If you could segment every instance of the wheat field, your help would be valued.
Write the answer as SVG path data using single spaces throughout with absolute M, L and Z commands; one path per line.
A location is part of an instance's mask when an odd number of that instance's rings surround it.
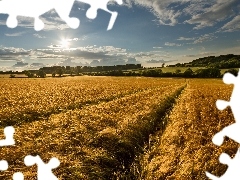
M 237 145 L 228 139 L 221 149 L 214 145 L 211 140 L 213 135 L 234 121 L 230 108 L 221 112 L 215 108 L 215 102 L 218 98 L 228 100 L 231 94 L 232 86 L 227 86 L 219 79 L 184 79 L 125 77 L 90 77 L 85 76 L 81 77 L 34 79 L 1 79 L 0 84 L 1 89 L 0 102 L 0 115 L 1 133 L 5 127 L 12 125 L 15 129 L 14 139 L 17 143 L 13 146 L 1 147 L 1 158 L 9 162 L 9 170 L 0 172 L 1 179 L 12 179 L 13 172 L 23 172 L 25 179 L 36 179 L 37 173 L 37 166 L 26 167 L 23 162 L 24 157 L 28 155 L 39 155 L 46 163 L 53 157 L 60 159 L 60 166 L 52 171 L 60 179 L 181 179 L 206 179 L 203 172 L 208 171 L 217 175 L 222 175 L 227 168 L 218 162 L 218 157 L 223 151 L 233 155 L 236 151 Z M 5 135 L 1 134 L 2 140 Z

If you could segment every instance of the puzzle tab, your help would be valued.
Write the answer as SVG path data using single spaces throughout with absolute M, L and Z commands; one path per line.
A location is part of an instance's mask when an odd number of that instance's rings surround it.
M 7 161 L 3 160 L 1 160 L 0 163 L 0 171 L 4 171 L 8 169 L 8 165 Z
M 217 177 L 207 172 L 206 171 L 206 176 L 213 180 L 239 180 L 240 174 L 239 168 L 240 166 L 240 150 L 239 148 L 234 158 L 233 159 L 228 155 L 226 153 L 222 153 L 219 158 L 219 161 L 223 164 L 224 164 L 228 165 L 228 168 L 226 172 L 221 177 Z
M 15 142 L 13 136 L 15 131 L 13 127 L 11 126 L 7 126 L 9 127 L 5 127 L 4 130 L 5 139 L 1 140 L 0 141 L 0 145 L 1 147 L 6 146 L 10 146 L 15 144 Z M 0 171 L 6 171 L 8 168 L 8 162 L 5 160 L 0 160 Z
M 38 180 L 58 180 L 58 178 L 52 173 L 52 169 L 56 168 L 60 165 L 60 161 L 56 158 L 55 157 L 50 159 L 51 160 L 47 163 L 44 163 L 39 156 L 33 156 L 29 155 L 24 158 L 24 162 L 26 166 L 31 166 L 35 164 L 37 164 L 38 168 L 38 172 L 37 174 Z M 0 146 L 10 146 L 15 144 L 14 137 L 13 137 L 15 130 L 12 126 L 7 126 L 9 127 L 5 127 L 4 130 L 5 139 L 1 140 L 0 141 Z M 8 162 L 5 160 L 0 160 L 0 171 L 6 171 L 8 168 Z M 24 176 L 21 172 L 17 172 L 13 174 L 13 180 L 24 180 Z
M 239 134 L 240 124 L 240 113 L 239 109 L 240 91 L 240 77 L 239 75 L 236 77 L 233 75 L 229 73 L 226 73 L 223 78 L 223 82 L 227 84 L 234 84 L 234 86 L 230 100 L 231 101 L 218 100 L 216 103 L 216 105 L 219 110 L 223 110 L 224 109 L 228 106 L 230 106 L 231 109 L 235 120 L 235 123 L 230 125 L 226 127 L 221 131 L 214 136 L 212 140 L 214 144 L 218 145 L 218 146 L 222 145 L 225 136 L 227 136 L 231 139 L 235 141 L 240 144 L 240 138 Z
M 225 73 L 223 77 L 223 82 L 227 84 L 233 84 L 234 86 L 230 100 L 231 101 L 217 100 L 216 105 L 219 110 L 224 110 L 228 105 L 231 108 L 235 121 L 236 122 L 224 128 L 213 137 L 212 140 L 215 145 L 220 146 L 222 145 L 224 141 L 224 137 L 228 137 L 233 140 L 240 144 L 240 136 L 239 132 L 240 128 L 240 113 L 239 109 L 240 101 L 240 74 L 239 72 L 237 77 L 229 73 Z M 240 173 L 239 169 L 240 165 L 240 148 L 239 148 L 234 158 L 233 159 L 228 155 L 226 153 L 222 153 L 219 158 L 220 163 L 228 165 L 228 168 L 226 172 L 221 177 L 217 177 L 207 172 L 206 171 L 206 176 L 213 180 L 236 180 L 240 178 Z
M 13 127 L 11 126 L 7 126 L 9 127 L 5 127 L 4 130 L 5 139 L 1 140 L 0 141 L 0 146 L 7 146 L 14 145 L 15 143 L 15 141 L 13 137 L 15 131 Z
M 60 161 L 56 158 L 55 157 L 50 159 L 50 160 L 46 165 L 39 156 L 33 156 L 29 155 L 24 158 L 24 162 L 26 166 L 31 166 L 35 164 L 37 164 L 38 168 L 38 172 L 37 174 L 38 180 L 58 180 L 58 178 L 52 173 L 52 169 L 56 168 L 60 165 Z
M 118 15 L 118 14 L 119 13 L 115 12 L 110 11 L 107 7 L 107 3 L 108 5 L 109 0 L 97 0 L 99 1 L 93 0 L 77 0 L 79 1 L 90 5 L 91 7 L 87 10 L 86 15 L 89 19 L 95 19 L 97 17 L 97 13 L 98 9 L 101 9 L 111 14 L 111 16 L 109 24 L 107 30 L 113 29 L 112 28 L 116 19 Z M 116 2 L 120 5 L 124 4 L 123 3 L 123 1 L 121 0 L 116 0 Z
M 72 9 L 73 3 L 74 5 L 75 0 L 0 0 L 0 14 L 8 14 L 9 16 L 7 20 L 6 25 L 10 28 L 14 28 L 18 26 L 17 16 L 21 16 L 34 18 L 34 28 L 37 32 L 44 28 L 44 23 L 39 17 L 50 10 L 54 9 L 62 20 L 66 22 L 70 28 L 75 29 L 79 27 L 80 21 L 78 18 L 72 17 L 68 17 Z M 118 13 L 110 11 L 107 7 L 107 5 L 110 0 L 77 0 L 77 1 L 85 3 L 91 6 L 87 11 L 86 16 L 91 19 L 96 19 L 98 9 L 101 9 L 111 14 L 111 18 L 107 30 L 111 30 L 117 17 Z M 115 0 L 120 5 L 123 3 L 122 0 Z

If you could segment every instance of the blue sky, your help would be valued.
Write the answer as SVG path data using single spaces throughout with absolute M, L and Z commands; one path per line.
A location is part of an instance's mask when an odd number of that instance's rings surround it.
M 6 27 L 7 14 L 0 14 L 0 70 L 8 70 L 37 69 L 42 66 L 64 65 L 68 65 L 72 66 L 83 65 L 97 66 L 102 65 L 113 65 L 131 63 L 140 63 L 144 66 L 148 67 L 159 66 L 164 62 L 170 64 L 181 62 L 188 62 L 201 57 L 225 54 L 240 54 L 240 0 L 145 0 L 124 0 L 123 6 L 111 1 L 108 7 L 111 11 L 118 11 L 118 16 L 112 30 L 107 31 L 108 24 L 110 19 L 110 14 L 99 9 L 97 18 L 93 20 L 87 18 L 86 13 L 90 5 L 75 1 L 70 16 L 79 18 L 81 22 L 79 28 L 75 29 L 71 29 L 65 22 L 60 19 L 56 12 L 52 10 L 42 15 L 41 18 L 45 24 L 44 30 L 38 31 L 34 31 L 33 18 L 18 16 L 18 27 L 13 29 Z

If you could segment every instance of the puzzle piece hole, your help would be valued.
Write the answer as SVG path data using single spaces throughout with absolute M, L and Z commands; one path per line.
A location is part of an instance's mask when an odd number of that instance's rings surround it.
M 225 73 L 227 74 L 224 74 L 223 78 L 223 82 L 226 84 L 234 84 L 236 79 L 236 78 L 233 74 L 229 73 Z
M 1 160 L 0 163 L 0 171 L 4 171 L 8 169 L 8 162 L 4 160 Z
M 24 177 L 22 173 L 21 172 L 17 172 L 13 174 L 13 180 L 24 180 Z

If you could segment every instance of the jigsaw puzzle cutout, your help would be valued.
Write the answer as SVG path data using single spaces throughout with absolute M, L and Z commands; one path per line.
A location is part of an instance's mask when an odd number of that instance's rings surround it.
M 4 130 L 5 139 L 1 140 L 0 141 L 0 146 L 7 146 L 14 145 L 15 143 L 13 136 L 15 131 L 13 127 L 11 126 L 7 126 L 9 127 L 5 127 Z
M 239 180 L 240 174 L 239 168 L 240 166 L 240 150 L 239 148 L 234 158 L 231 158 L 228 154 L 224 153 L 221 154 L 219 158 L 220 163 L 228 165 L 228 168 L 226 172 L 221 177 L 217 177 L 207 172 L 206 171 L 206 176 L 211 179 L 214 180 Z
M 239 75 L 236 77 L 233 75 L 229 73 L 226 73 L 223 78 L 223 82 L 227 84 L 234 84 L 234 88 L 229 102 L 227 101 L 222 100 L 218 100 L 216 103 L 216 105 L 219 110 L 223 110 L 224 109 L 228 106 L 230 106 L 235 120 L 235 123 L 226 127 L 221 131 L 214 136 L 212 140 L 214 144 L 218 145 L 218 146 L 222 145 L 225 136 L 227 136 L 235 141 L 240 144 L 240 137 L 238 133 L 240 128 L 240 113 L 239 109 L 240 91 L 240 77 Z
M 222 145 L 226 136 L 240 144 L 240 136 L 239 132 L 240 128 L 240 113 L 239 109 L 240 101 L 240 69 L 237 77 L 229 73 L 224 74 L 223 78 L 223 82 L 226 84 L 234 84 L 234 86 L 230 100 L 231 101 L 217 100 L 216 105 L 219 110 L 224 110 L 228 105 L 231 108 L 233 115 L 235 119 L 235 123 L 228 126 L 224 128 L 218 133 L 214 136 L 212 140 L 215 145 L 220 146 Z M 219 158 L 220 163 L 228 165 L 228 168 L 226 172 L 221 177 L 217 177 L 207 172 L 206 171 L 206 176 L 213 180 L 236 180 L 240 178 L 240 173 L 239 169 L 240 165 L 240 148 L 239 148 L 234 158 L 232 159 L 226 153 L 222 153 Z
M 21 16 L 30 17 L 34 18 L 34 28 L 37 32 L 44 28 L 44 23 L 39 17 L 50 10 L 55 9 L 60 18 L 67 23 L 70 28 L 75 29 L 79 27 L 80 22 L 79 18 L 69 17 L 71 10 L 75 0 L 2 0 L 0 3 L 0 14 L 8 14 L 9 16 L 7 20 L 6 24 L 9 28 L 13 28 L 17 27 L 18 23 L 17 16 Z M 110 21 L 107 30 L 111 30 L 117 17 L 118 13 L 108 10 L 107 5 L 110 0 L 77 0 L 77 1 L 85 3 L 91 6 L 87 11 L 86 16 L 91 19 L 96 19 L 98 9 L 101 9 L 111 14 Z M 123 4 L 123 0 L 115 0 L 119 5 Z
M 117 12 L 113 12 L 109 10 L 108 11 L 107 5 L 109 1 L 110 0 L 97 0 L 99 1 L 93 0 L 77 0 L 79 1 L 90 5 L 91 7 L 87 10 L 86 15 L 89 19 L 95 19 L 97 17 L 97 13 L 98 9 L 101 9 L 111 14 L 111 16 L 109 24 L 107 30 L 113 29 L 111 28 L 113 27 L 115 20 L 116 22 L 116 19 L 118 15 L 118 13 Z M 123 4 L 123 1 L 121 0 L 115 0 L 119 5 Z
M 7 146 L 14 145 L 15 143 L 14 139 L 13 138 L 14 133 L 15 131 L 13 127 L 11 126 L 7 126 L 9 127 L 5 127 L 4 130 L 5 139 L 1 140 L 0 141 L 0 146 Z M 5 160 L 1 160 L 0 163 L 0 171 L 4 171 L 8 169 L 8 162 Z
M 1 160 L 0 163 L 0 171 L 4 171 L 8 169 L 8 165 L 7 161 L 3 160 Z
M 18 173 L 14 173 L 13 176 L 13 180 L 24 180 L 24 177 L 22 173 L 20 172 L 16 172 Z
M 41 158 L 37 155 L 38 156 L 33 156 L 29 155 L 24 158 L 24 162 L 26 166 L 31 166 L 35 164 L 37 164 L 38 168 L 38 172 L 37 174 L 38 180 L 58 180 L 58 178 L 52 173 L 52 169 L 56 168 L 60 165 L 60 161 L 56 158 L 55 157 L 50 159 L 49 163 L 44 163 Z M 15 131 L 15 129 L 11 126 L 7 126 L 9 127 L 5 127 L 4 130 L 5 139 L 1 140 L 0 141 L 0 146 L 10 146 L 15 144 L 15 141 L 13 136 Z M 6 171 L 8 168 L 8 162 L 5 160 L 0 160 L 0 171 Z M 24 180 L 24 176 L 21 172 L 17 172 L 13 174 L 13 180 Z
M 37 174 L 38 180 L 58 180 L 58 178 L 52 173 L 52 169 L 56 168 L 60 165 L 60 161 L 56 158 L 55 157 L 50 159 L 49 163 L 45 164 L 42 160 L 38 155 L 34 157 L 34 156 L 29 155 L 24 158 L 24 162 L 26 166 L 31 166 L 35 164 L 37 164 L 38 168 L 38 172 Z

